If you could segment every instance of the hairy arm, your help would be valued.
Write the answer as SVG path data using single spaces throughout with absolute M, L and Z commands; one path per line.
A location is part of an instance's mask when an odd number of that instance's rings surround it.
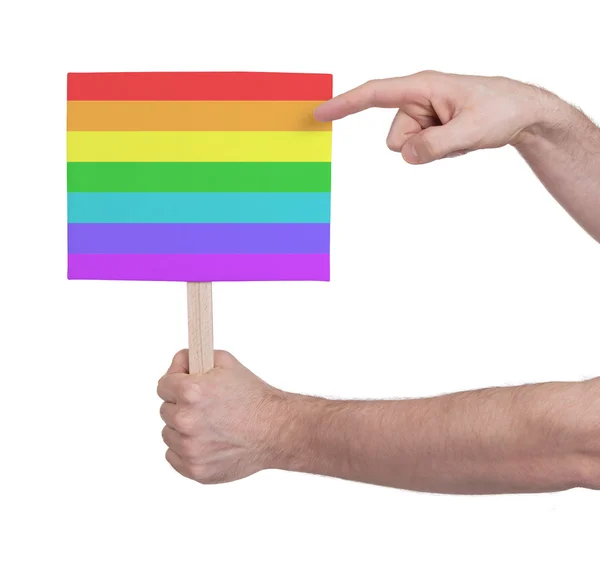
M 518 387 L 485 389 L 424 399 L 384 401 L 333 401 L 299 397 L 293 398 L 289 411 L 290 421 L 284 424 L 281 446 L 282 455 L 277 467 L 417 491 L 458 494 L 490 494 L 558 491 L 574 487 L 600 487 L 600 379 L 581 383 L 551 383 Z
M 489 494 L 558 491 L 574 487 L 600 488 L 600 379 L 574 383 L 553 383 L 472 391 L 421 399 L 366 401 L 339 401 L 287 393 L 272 387 L 257 377 L 228 353 L 215 352 L 215 370 L 202 376 L 187 375 L 187 352 L 177 354 L 169 371 L 159 382 L 158 393 L 165 401 L 160 410 L 166 425 L 162 435 L 168 447 L 167 459 L 176 470 L 185 476 L 203 483 L 218 483 L 242 478 L 266 468 L 317 474 L 378 485 L 418 491 L 459 494 Z
M 600 129 L 580 111 L 551 94 L 547 93 L 541 97 L 546 100 L 538 123 L 524 131 L 515 143 L 517 149 L 550 193 L 580 225 L 593 237 L 600 242 Z

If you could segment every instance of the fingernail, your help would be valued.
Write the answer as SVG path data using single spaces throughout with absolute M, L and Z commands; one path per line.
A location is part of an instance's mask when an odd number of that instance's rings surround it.
M 412 143 L 407 146 L 405 160 L 409 163 L 414 164 L 418 163 L 418 156 L 415 145 L 416 144 Z
M 414 161 L 418 161 L 419 157 L 416 148 L 416 144 L 412 144 L 410 148 L 411 156 L 414 160 Z

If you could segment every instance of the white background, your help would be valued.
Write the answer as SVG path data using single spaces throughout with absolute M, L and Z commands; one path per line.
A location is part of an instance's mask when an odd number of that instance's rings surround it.
M 5 3 L 0 12 L 2 73 L 1 106 L 0 226 L 3 270 L 0 295 L 1 365 L 0 559 L 19 560 L 288 559 L 596 559 L 599 495 L 585 489 L 547 495 L 464 497 L 426 495 L 285 472 L 265 472 L 233 484 L 205 487 L 180 477 L 165 461 L 155 385 L 176 350 L 187 345 L 185 288 L 182 284 L 66 281 L 65 79 L 68 71 L 239 70 L 333 72 L 336 95 L 369 79 L 407 74 L 426 69 L 513 77 L 545 86 L 600 119 L 597 22 L 591 2 L 429 0 L 425 2 L 253 2 L 46 1 Z M 385 137 L 394 112 L 376 109 L 334 124 L 332 219 L 332 283 L 227 283 L 214 286 L 216 346 L 229 350 L 269 383 L 297 392 L 348 397 L 426 396 L 470 388 L 552 380 L 577 380 L 599 375 L 600 249 L 547 194 L 515 152 L 507 148 L 414 168 L 386 148 Z

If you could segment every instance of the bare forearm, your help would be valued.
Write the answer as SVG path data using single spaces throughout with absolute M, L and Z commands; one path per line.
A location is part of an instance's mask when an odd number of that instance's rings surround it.
M 509 388 L 486 389 L 425 399 L 385 401 L 335 401 L 297 396 L 289 397 L 283 429 L 279 434 L 273 468 L 313 473 L 397 488 L 440 493 L 475 494 L 555 491 L 580 486 L 596 486 L 600 477 L 600 382 L 591 381 L 580 383 L 555 383 Z
M 593 237 L 600 242 L 600 129 L 581 112 L 550 93 L 542 92 L 541 101 L 540 122 L 522 133 L 515 146 L 540 180 L 554 197 L 577 222 Z

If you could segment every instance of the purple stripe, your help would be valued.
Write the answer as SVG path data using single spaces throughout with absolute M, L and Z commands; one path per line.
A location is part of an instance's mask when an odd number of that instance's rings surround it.
M 68 279 L 123 280 L 183 281 L 192 282 L 229 281 L 260 281 L 292 280 L 330 281 L 330 259 L 328 254 L 271 254 L 203 255 L 178 254 L 174 255 L 112 254 L 69 254 L 68 259 Z
M 290 223 L 286 224 L 264 223 L 193 223 L 73 223 L 68 226 L 69 253 L 78 254 L 243 254 L 316 254 L 329 253 L 329 223 Z

